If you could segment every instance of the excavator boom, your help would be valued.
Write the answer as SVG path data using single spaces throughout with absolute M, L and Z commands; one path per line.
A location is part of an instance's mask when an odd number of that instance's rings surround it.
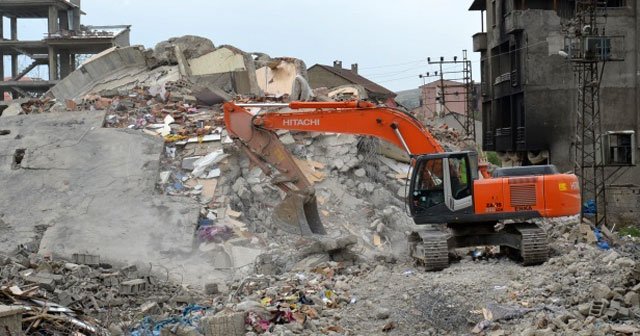
M 417 119 L 399 110 L 385 107 L 377 107 L 370 103 L 362 102 L 334 103 L 294 102 L 289 104 L 289 108 L 297 111 L 289 112 L 264 113 L 255 116 L 254 125 L 270 129 L 283 129 L 299 131 L 331 132 L 338 133 L 372 136 L 383 139 L 405 150 L 411 155 L 431 154 L 445 152 L 440 144 L 420 123 Z

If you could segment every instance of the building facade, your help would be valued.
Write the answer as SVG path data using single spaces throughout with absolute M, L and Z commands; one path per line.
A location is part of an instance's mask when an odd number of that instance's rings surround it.
M 481 31 L 473 36 L 474 51 L 481 54 L 481 62 L 483 141 L 483 150 L 498 152 L 506 164 L 528 164 L 553 163 L 562 171 L 570 171 L 574 169 L 578 87 L 572 66 L 569 46 L 564 39 L 576 13 L 576 0 L 474 0 L 469 10 L 480 12 L 481 18 Z M 621 61 L 600 63 L 599 68 L 602 73 L 600 84 L 600 106 L 602 132 L 635 130 L 636 144 L 640 119 L 640 26 L 640 7 L 637 0 L 607 0 L 599 2 L 605 6 L 606 16 L 600 19 L 607 35 L 617 38 L 610 51 Z M 615 197 L 628 194 L 628 201 L 640 208 L 640 197 L 633 187 L 640 184 L 640 169 L 636 166 L 620 168 L 612 167 L 606 168 L 608 188 L 614 191 L 607 194 L 609 214 L 616 205 Z M 586 31 L 592 27 L 578 27 Z M 637 155 L 637 146 L 631 149 Z

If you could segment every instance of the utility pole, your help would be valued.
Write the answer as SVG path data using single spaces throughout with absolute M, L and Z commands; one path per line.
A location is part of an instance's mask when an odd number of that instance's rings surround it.
M 603 132 L 601 123 L 600 96 L 600 89 L 605 62 L 619 61 L 623 59 L 613 59 L 611 55 L 611 37 L 605 36 L 606 12 L 606 1 L 596 0 L 576 0 L 576 14 L 574 20 L 574 24 L 567 33 L 567 40 L 571 42 L 567 47 L 567 54 L 572 65 L 578 90 L 576 104 L 575 145 L 574 162 L 575 172 L 579 179 L 582 198 L 583 202 L 594 202 L 590 206 L 589 213 L 593 210 L 594 224 L 598 227 L 606 224 L 606 184 L 605 165 L 603 146 Z M 582 213 L 582 217 L 585 213 L 584 207 Z
M 475 141 L 476 137 L 475 118 L 476 110 L 475 97 L 475 86 L 472 77 L 472 63 L 467 56 L 467 50 L 462 50 L 463 56 L 461 62 L 456 55 L 452 60 L 446 60 L 443 56 L 437 61 L 432 61 L 430 57 L 427 59 L 429 64 L 439 66 L 439 70 L 435 73 L 440 78 L 440 85 L 436 88 L 440 94 L 436 99 L 445 111 L 449 109 L 446 102 L 464 102 L 465 104 L 463 121 L 456 113 L 451 113 L 458 123 L 462 126 L 465 136 L 470 137 Z M 465 90 L 464 100 L 458 100 L 447 97 L 452 95 L 459 96 L 458 92 L 452 93 L 447 91 L 447 88 L 461 88 Z M 453 64 L 461 67 L 461 69 L 445 70 L 442 66 L 446 64 Z M 449 81 L 457 81 L 461 84 L 448 84 Z M 449 76 L 455 74 L 463 77 L 452 78 Z

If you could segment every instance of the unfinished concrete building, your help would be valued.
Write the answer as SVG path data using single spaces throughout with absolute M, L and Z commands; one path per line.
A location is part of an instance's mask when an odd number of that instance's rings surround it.
M 0 59 L 4 60 L 0 64 L 0 99 L 4 99 L 4 92 L 11 92 L 13 99 L 19 96 L 26 97 L 45 92 L 56 83 L 59 79 L 63 78 L 76 69 L 79 55 L 87 55 L 96 54 L 115 46 L 129 46 L 130 25 L 112 26 L 81 26 L 81 17 L 84 13 L 81 9 L 81 0 L 1 0 L 0 5 L 0 19 L 8 18 L 10 25 L 10 33 L 6 35 L 0 23 Z M 48 30 L 42 40 L 23 41 L 18 39 L 18 19 L 46 19 L 48 23 Z M 48 78 L 35 80 L 21 80 L 31 71 L 40 65 L 49 67 Z M 27 56 L 32 62 L 20 70 L 18 59 L 21 55 Z M 7 75 L 4 68 L 5 56 L 11 58 L 11 69 Z
M 518 165 L 550 163 L 557 165 L 561 171 L 570 171 L 574 169 L 577 99 L 578 89 L 571 64 L 567 58 L 565 39 L 567 25 L 575 15 L 576 0 L 474 0 L 469 10 L 481 12 L 481 31 L 473 36 L 474 51 L 481 54 L 483 141 L 483 150 L 499 152 L 504 163 Z M 616 56 L 624 61 L 614 62 L 605 62 L 600 88 L 600 109 L 603 133 L 611 131 L 633 130 L 637 136 L 640 113 L 640 58 L 637 53 L 640 42 L 640 7 L 635 0 L 607 0 L 606 5 L 606 35 L 618 37 Z M 622 169 L 616 177 L 608 181 L 611 191 L 607 195 L 610 208 L 624 203 L 623 212 L 632 213 L 640 204 L 639 192 L 640 172 L 636 167 Z M 611 176 L 617 168 L 607 168 L 607 174 Z M 634 154 L 638 148 L 627 148 Z M 625 186 L 617 189 L 612 183 Z

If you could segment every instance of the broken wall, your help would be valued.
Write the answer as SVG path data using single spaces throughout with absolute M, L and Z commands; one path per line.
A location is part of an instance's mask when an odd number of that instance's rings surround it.
M 134 47 L 117 48 L 111 49 L 107 52 L 91 59 L 69 75 L 57 83 L 48 93 L 59 100 L 71 99 L 85 95 L 94 89 L 94 87 L 102 82 L 107 78 L 113 78 L 124 79 L 141 73 L 147 71 L 147 59 L 145 55 L 144 48 L 140 46 L 132 46 Z
M 220 88 L 228 92 L 232 91 L 236 93 L 250 95 L 261 95 L 262 91 L 258 85 L 254 63 L 251 55 L 231 46 L 221 46 L 215 50 L 199 57 L 189 60 L 189 65 L 192 76 L 195 82 L 205 85 L 208 83 L 213 86 Z
M 256 76 L 258 84 L 263 91 L 268 95 L 280 96 L 285 94 L 290 95 L 292 94 L 292 90 L 296 76 L 300 75 L 307 80 L 307 69 L 305 64 L 302 60 L 291 58 L 276 58 L 265 62 L 256 62 L 257 64 Z

